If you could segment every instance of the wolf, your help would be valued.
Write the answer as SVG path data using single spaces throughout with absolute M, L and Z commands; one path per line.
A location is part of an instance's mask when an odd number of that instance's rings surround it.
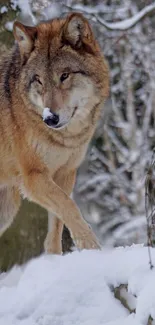
M 2 58 L 0 62 L 0 231 L 1 235 L 11 224 L 18 211 L 22 196 L 40 205 L 48 211 L 50 220 L 50 228 L 45 241 L 45 249 L 46 253 L 61 254 L 62 250 L 61 243 L 62 232 L 64 224 L 69 229 L 74 242 L 78 249 L 99 249 L 100 246 L 96 237 L 92 230 L 82 217 L 76 204 L 71 197 L 76 177 L 76 172 L 86 153 L 88 145 L 94 133 L 103 103 L 108 95 L 109 85 L 109 74 L 107 64 L 86 18 L 81 13 L 72 13 L 64 17 L 41 23 L 36 26 L 26 26 L 16 20 L 14 24 L 13 31 L 15 39 L 15 44 L 8 55 Z

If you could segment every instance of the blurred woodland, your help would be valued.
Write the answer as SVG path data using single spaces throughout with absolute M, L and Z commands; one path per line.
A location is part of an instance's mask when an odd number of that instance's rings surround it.
M 13 22 L 17 19 L 28 25 L 33 25 L 43 20 L 47 20 L 74 11 L 82 12 L 90 22 L 109 65 L 111 79 L 110 96 L 104 107 L 102 117 L 99 123 L 94 137 L 89 147 L 86 158 L 78 172 L 77 181 L 73 195 L 87 221 L 90 223 L 103 245 L 110 245 L 115 246 L 136 243 L 146 243 L 145 193 L 144 188 L 145 178 L 155 143 L 155 27 L 155 2 L 150 0 L 107 0 L 103 1 L 97 0 L 69 1 L 31 0 L 16 0 L 12 1 L 0 0 L 0 54 L 7 52 L 14 42 L 12 31 Z M 6 270 L 16 263 L 22 263 L 33 256 L 40 254 L 43 250 L 43 242 L 46 235 L 48 223 L 47 212 L 35 205 L 25 200 L 12 227 L 6 231 L 0 240 L 0 270 Z M 69 249 L 71 242 L 66 232 L 64 251 Z

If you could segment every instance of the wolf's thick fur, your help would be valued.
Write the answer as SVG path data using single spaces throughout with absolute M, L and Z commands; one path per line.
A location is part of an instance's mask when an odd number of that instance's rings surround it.
M 47 235 L 45 246 L 46 252 L 61 253 L 61 239 L 63 223 L 69 228 L 74 241 L 78 248 L 99 248 L 95 235 L 83 219 L 75 203 L 70 197 L 75 182 L 76 170 L 79 166 L 86 152 L 88 144 L 94 132 L 99 115 L 101 105 L 108 94 L 108 69 L 99 47 L 94 37 L 88 22 L 81 14 L 73 13 L 63 19 L 55 19 L 46 23 L 42 23 L 35 27 L 29 27 L 17 22 L 14 25 L 14 35 L 17 43 L 8 56 L 2 59 L 0 65 L 0 233 L 2 234 L 11 223 L 19 208 L 21 194 L 47 209 L 51 218 L 51 229 Z M 44 107 L 48 107 L 51 111 L 59 116 L 60 122 L 57 129 L 53 127 L 49 128 L 43 120 L 42 116 Z

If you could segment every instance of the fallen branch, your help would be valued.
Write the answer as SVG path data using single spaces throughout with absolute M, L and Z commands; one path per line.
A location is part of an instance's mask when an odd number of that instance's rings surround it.
M 115 298 L 119 300 L 124 307 L 125 308 L 130 312 L 128 313 L 135 313 L 136 309 L 136 297 L 132 295 L 132 294 L 128 292 L 128 286 L 123 284 L 122 284 L 118 287 L 113 288 L 114 296 Z M 132 296 L 132 300 L 131 298 Z M 131 303 L 132 301 L 132 305 Z

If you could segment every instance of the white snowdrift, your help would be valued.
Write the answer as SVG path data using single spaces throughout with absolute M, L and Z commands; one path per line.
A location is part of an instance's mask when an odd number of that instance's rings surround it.
M 9 272 L 0 276 L 0 324 L 3 325 L 99 325 L 138 325 L 147 324 L 150 314 L 155 320 L 155 269 L 150 270 L 148 263 L 148 249 L 138 245 L 127 248 L 120 248 L 111 250 L 75 252 L 64 256 L 44 256 L 31 260 L 25 267 L 15 267 Z M 128 284 L 128 291 L 137 297 L 132 299 L 136 301 L 136 313 L 130 314 L 128 310 L 114 297 L 112 287 L 117 287 L 121 284 Z M 155 265 L 155 249 L 152 249 L 152 256 Z

